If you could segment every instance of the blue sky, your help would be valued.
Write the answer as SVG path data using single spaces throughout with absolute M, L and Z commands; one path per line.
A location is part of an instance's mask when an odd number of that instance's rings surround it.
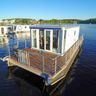
M 54 19 L 52 18 L 61 19 L 69 19 L 71 18 L 82 19 L 95 18 L 96 16 L 96 0 L 0 0 L 0 19 L 9 18 L 25 18 L 42 19 Z

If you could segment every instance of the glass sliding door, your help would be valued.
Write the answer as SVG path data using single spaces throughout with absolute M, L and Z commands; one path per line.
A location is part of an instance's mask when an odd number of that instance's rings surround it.
M 47 29 L 45 29 L 44 32 L 44 42 L 45 40 L 44 45 L 44 49 L 47 50 L 52 51 L 53 41 L 53 30 Z
M 31 31 L 31 35 L 32 45 L 31 43 L 32 47 L 33 48 L 39 48 L 39 30 L 37 29 L 32 29 Z
M 49 50 L 50 50 L 50 31 L 46 31 L 46 49 Z
M 32 45 L 34 46 L 31 46 L 36 48 L 37 46 L 37 41 L 36 34 L 36 30 L 33 30 L 33 35 L 32 33 L 33 37 L 33 44 Z
M 58 51 L 58 47 L 59 43 L 58 45 L 59 41 L 59 34 L 58 30 L 54 30 L 53 33 L 53 52 L 57 52 Z
M 44 30 L 41 30 L 40 28 L 39 33 L 39 45 L 40 49 L 44 49 Z
M 50 50 L 50 42 L 51 44 L 50 39 L 50 31 L 46 31 L 46 50 Z

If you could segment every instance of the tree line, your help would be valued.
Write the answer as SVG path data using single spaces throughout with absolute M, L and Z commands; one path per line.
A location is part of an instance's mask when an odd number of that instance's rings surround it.
M 41 19 L 37 20 L 33 19 L 16 19 L 14 23 L 17 24 L 91 24 L 89 23 L 94 24 L 96 24 L 96 18 L 91 19 L 84 20 L 76 19 L 53 19 L 47 20 Z
M 77 19 L 58 19 L 60 20 L 56 19 L 46 20 L 41 19 L 39 20 L 41 24 L 45 23 L 46 24 L 96 24 L 96 18 L 92 18 L 92 19 L 83 20 Z
M 94 24 L 96 24 L 96 18 L 89 19 L 85 20 L 75 19 L 53 19 L 47 20 L 41 19 L 37 20 L 33 19 L 19 18 L 14 18 L 16 19 L 5 19 L 8 21 L 14 20 L 13 24 L 91 24 L 89 23 Z

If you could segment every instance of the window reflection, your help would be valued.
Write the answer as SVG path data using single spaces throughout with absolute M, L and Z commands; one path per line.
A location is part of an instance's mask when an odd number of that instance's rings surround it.
M 58 46 L 58 32 L 59 31 L 55 30 L 53 32 L 53 51 L 56 52 L 57 52 Z
M 33 30 L 33 47 L 37 48 L 35 47 L 37 47 L 37 43 L 35 42 L 37 42 L 36 35 L 36 30 Z
M 40 49 L 44 49 L 44 30 L 40 30 L 39 33 L 39 39 Z
M 50 50 L 50 31 L 46 31 L 46 49 L 49 50 Z

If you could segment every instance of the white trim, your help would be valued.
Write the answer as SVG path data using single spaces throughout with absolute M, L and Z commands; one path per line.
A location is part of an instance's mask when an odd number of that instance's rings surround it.
M 39 29 L 37 29 L 36 32 L 36 37 L 37 41 L 36 44 L 37 42 L 37 47 L 39 50 Z
M 62 49 L 58 49 L 60 48 L 60 43 L 59 45 L 60 41 L 60 38 L 61 40 L 60 35 L 60 31 L 57 31 L 57 53 Z M 62 33 L 62 32 L 61 31 L 61 33 Z
M 64 30 L 62 30 L 62 44 L 61 51 L 62 55 L 64 52 L 63 48 L 64 50 Z
M 64 40 L 64 44 L 63 42 L 64 46 L 63 44 L 64 48 L 63 49 L 65 53 L 66 48 L 65 50 L 66 46 L 66 40 L 67 34 L 67 30 L 65 28 L 64 33 L 64 38 L 63 36 Z
M 46 30 L 44 30 L 44 50 L 46 50 Z

